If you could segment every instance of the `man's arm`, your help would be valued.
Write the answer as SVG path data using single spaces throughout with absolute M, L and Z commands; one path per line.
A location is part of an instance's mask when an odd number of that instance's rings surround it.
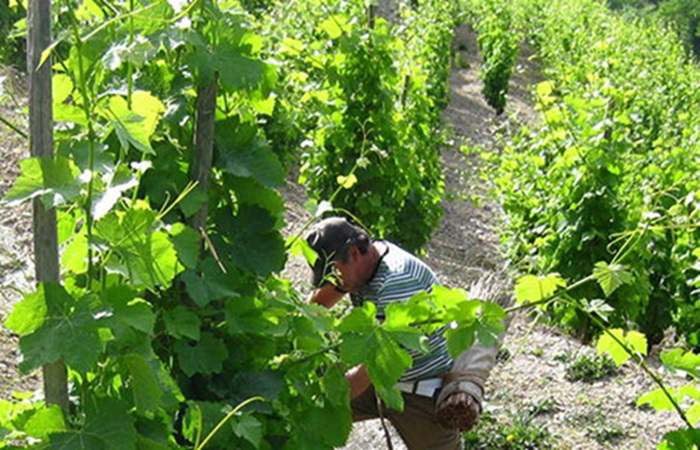
M 349 370 L 345 373 L 345 377 L 350 386 L 350 400 L 354 399 L 357 397 L 370 387 L 371 381 L 364 365 L 358 365 Z
M 329 284 L 327 284 L 315 290 L 310 296 L 309 302 L 314 303 L 330 308 L 339 302 L 345 294 L 339 291 Z

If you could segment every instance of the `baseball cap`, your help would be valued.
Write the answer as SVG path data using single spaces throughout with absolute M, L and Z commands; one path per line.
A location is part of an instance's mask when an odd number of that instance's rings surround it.
M 360 227 L 352 224 L 345 217 L 329 217 L 315 224 L 306 235 L 306 241 L 317 254 L 319 256 L 312 267 L 312 283 L 314 287 L 319 287 L 324 284 L 324 279 L 331 273 L 332 267 L 332 262 L 340 259 L 345 253 L 349 247 L 357 242 L 360 237 L 367 236 L 367 232 Z

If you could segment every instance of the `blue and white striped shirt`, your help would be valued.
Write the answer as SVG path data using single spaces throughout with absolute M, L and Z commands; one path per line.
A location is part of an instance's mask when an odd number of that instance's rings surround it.
M 380 241 L 389 248 L 380 261 L 374 276 L 362 289 L 359 293 L 352 295 L 353 305 L 359 306 L 368 300 L 377 306 L 377 316 L 383 320 L 385 307 L 393 302 L 409 300 L 414 294 L 423 291 L 431 292 L 433 285 L 440 283 L 433 271 L 423 262 L 412 254 L 389 242 Z M 428 337 L 428 352 L 424 354 L 417 351 L 409 350 L 413 360 L 413 366 L 401 377 L 400 381 L 415 381 L 434 377 L 450 370 L 453 361 L 446 348 L 446 342 L 442 334 L 442 329 Z

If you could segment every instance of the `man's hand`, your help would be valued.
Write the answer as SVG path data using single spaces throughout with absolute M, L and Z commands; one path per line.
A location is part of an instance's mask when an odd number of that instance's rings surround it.
M 357 397 L 370 387 L 371 381 L 364 365 L 358 365 L 346 372 L 345 377 L 350 386 L 350 396 L 351 400 Z
M 436 417 L 438 422 L 444 427 L 450 429 L 457 429 L 464 432 L 470 430 L 476 423 L 479 417 L 480 411 L 480 407 L 477 401 L 469 394 L 457 391 L 453 393 L 443 400 L 436 408 Z

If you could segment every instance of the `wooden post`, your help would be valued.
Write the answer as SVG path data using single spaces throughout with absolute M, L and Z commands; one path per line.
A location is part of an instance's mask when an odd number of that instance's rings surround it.
M 40 68 L 39 64 L 43 51 L 48 48 L 51 42 L 51 0 L 30 0 L 28 14 L 27 62 L 29 79 L 29 140 L 30 152 L 33 157 L 53 157 L 52 81 L 51 58 L 47 59 Z M 35 273 L 37 283 L 46 282 L 58 282 L 60 276 L 57 237 L 56 214 L 55 209 L 47 210 L 37 197 L 33 202 L 33 237 L 35 257 Z M 67 370 L 62 360 L 43 366 L 44 391 L 47 404 L 57 404 L 68 414 Z
M 197 91 L 194 139 L 194 151 L 190 173 L 191 179 L 198 183 L 198 189 L 206 195 L 208 190 L 212 165 L 215 125 L 215 117 L 217 90 L 217 77 L 215 73 L 214 79 L 206 85 L 199 87 Z M 189 224 L 200 233 L 205 233 L 209 205 L 205 202 L 197 213 L 189 219 Z

